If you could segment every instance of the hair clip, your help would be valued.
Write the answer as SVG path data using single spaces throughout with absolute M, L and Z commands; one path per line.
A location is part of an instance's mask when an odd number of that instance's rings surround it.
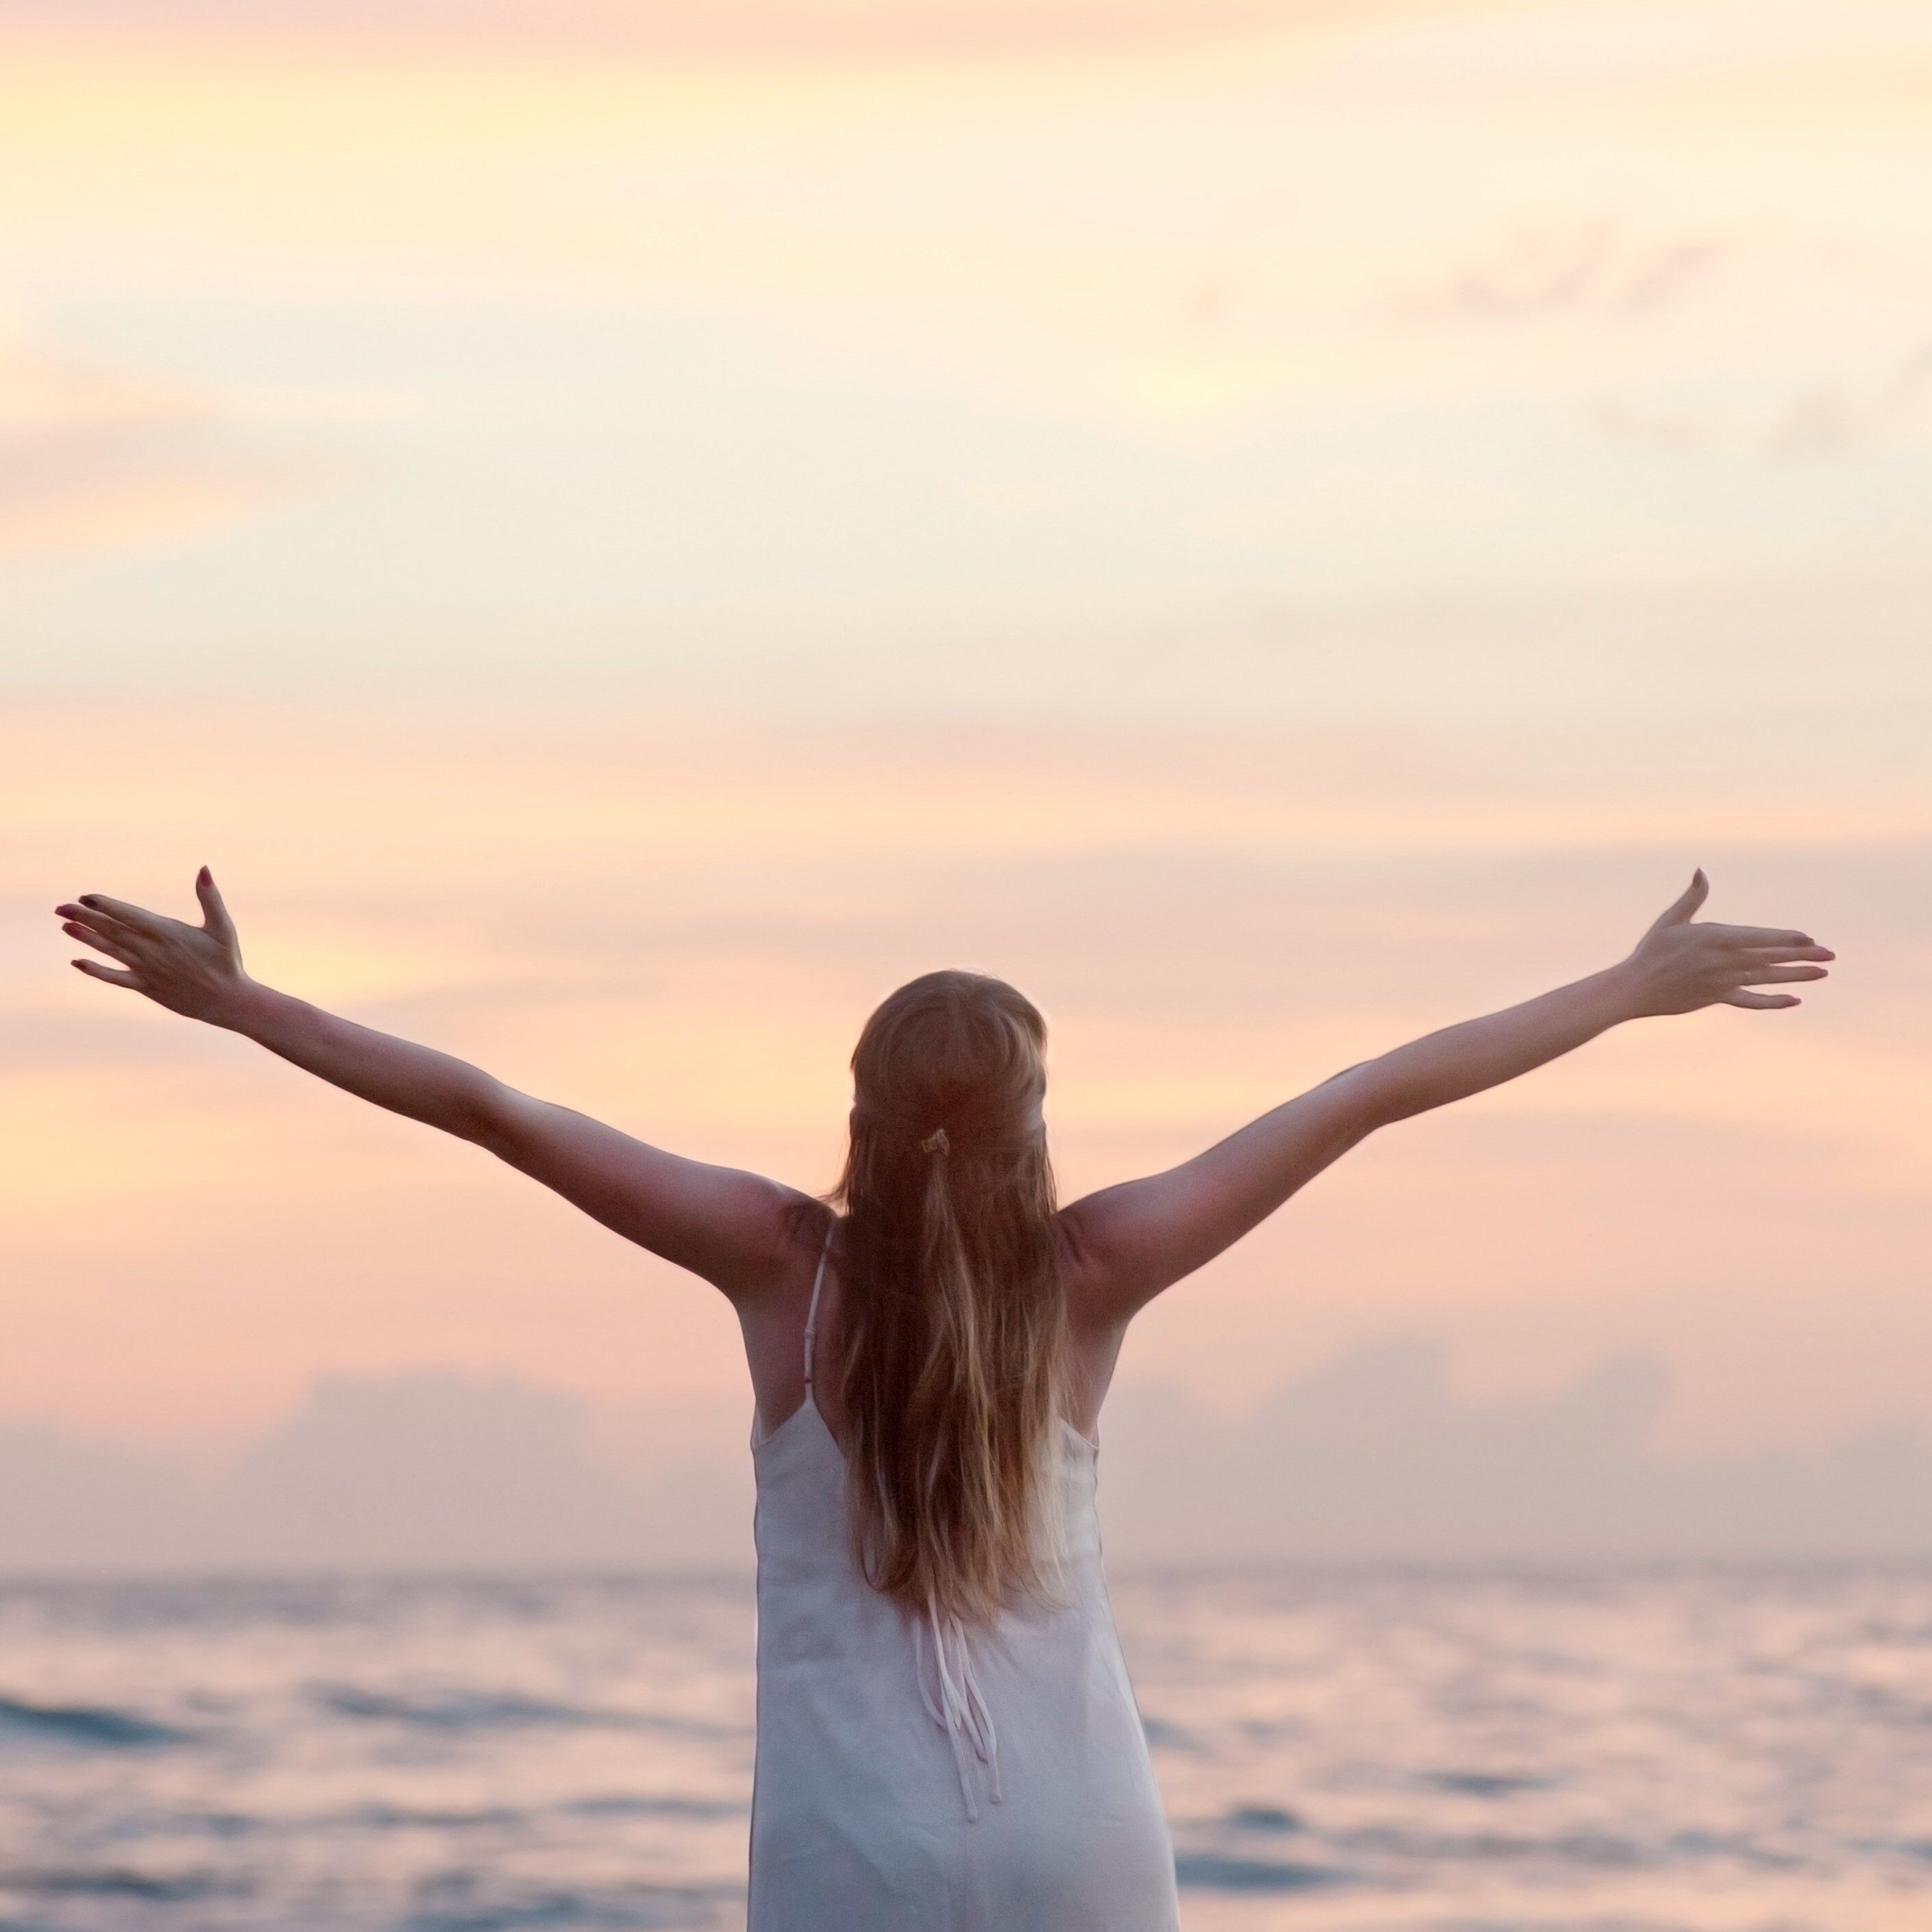
M 921 1142 L 921 1150 L 929 1154 L 935 1152 L 946 1154 L 950 1152 L 950 1140 L 946 1131 L 942 1126 Z

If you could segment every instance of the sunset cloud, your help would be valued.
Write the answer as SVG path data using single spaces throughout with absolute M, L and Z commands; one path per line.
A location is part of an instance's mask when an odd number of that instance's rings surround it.
M 1609 962 L 1702 862 L 1727 915 L 1804 921 L 1843 958 L 1802 1012 L 1631 1029 L 1527 1084 L 1379 1138 L 1138 1328 L 1124 1371 L 1220 1408 L 1390 1333 L 1444 1336 L 1460 1388 L 1546 1390 L 1612 1349 L 1659 1352 L 1684 1391 L 1670 1426 L 1706 1447 L 1828 1436 L 1923 1399 L 1932 934 L 1928 316 L 1932 316 L 1932 21 L 1921 0 L 1389 0 L 727 1 L 0 3 L 0 804 L 1 1416 L 211 1441 L 267 1425 L 320 1375 L 514 1374 L 592 1402 L 742 1400 L 728 1310 L 490 1163 L 74 974 L 49 909 L 90 888 L 185 912 L 194 866 L 215 867 L 262 975 L 674 1145 L 821 1186 L 834 1172 L 854 1031 L 891 985 L 944 961 L 1007 974 L 1052 1018 L 1056 1154 L 1070 1191 L 1164 1162 L 1364 1054 Z
M 80 555 L 175 542 L 227 527 L 284 500 L 302 480 L 296 466 L 233 445 L 218 397 L 190 384 L 58 350 L 18 332 L 0 331 L 0 555 L 30 559 Z
M 755 56 L 882 59 L 1024 57 L 1210 44 L 1228 36 L 1292 33 L 1440 10 L 1445 0 L 722 0 L 696 11 L 668 0 L 502 0 L 482 16 L 461 0 L 390 0 L 390 4 L 328 4 L 328 0 L 172 0 L 163 15 L 147 0 L 78 0 L 72 5 L 14 0 L 8 11 L 16 20 L 172 34 L 440 43 L 466 46 L 488 44 L 733 58 Z
M 1920 332 L 1932 267 L 1911 185 L 1931 122 L 1908 78 L 1923 37 L 1912 11 L 1876 0 L 1804 20 L 1730 0 L 1662 16 L 1637 0 L 1597 10 L 1472 2 L 1466 5 L 1016 8 L 510 10 L 508 41 L 440 7 L 416 16 L 428 39 L 387 44 L 409 12 L 289 9 L 303 38 L 264 38 L 218 7 L 160 33 L 144 9 L 113 14 L 124 35 L 14 22 L 0 91 L 0 237 L 29 254 L 52 224 L 112 261 L 122 286 L 165 296 L 198 284 L 314 298 L 352 284 L 362 299 L 643 303 L 746 315 L 1034 408 L 1174 434 L 1248 422 L 1281 407 L 1440 394 L 1469 378 L 1534 395 L 1603 382 L 1721 377 L 1738 352 L 1791 379 L 1846 349 L 1903 355 Z M 870 64 L 857 50 L 931 34 L 940 52 L 980 34 L 1015 59 Z M 1518 324 L 1508 340 L 1446 346 L 1425 320 Z M 572 24 L 643 38 L 634 51 L 577 45 Z M 668 21 L 709 21 L 692 46 L 652 40 Z M 1847 118 L 1892 132 L 1878 146 L 1843 142 Z M 1574 326 L 1526 338 L 1522 322 L 1567 319 Z

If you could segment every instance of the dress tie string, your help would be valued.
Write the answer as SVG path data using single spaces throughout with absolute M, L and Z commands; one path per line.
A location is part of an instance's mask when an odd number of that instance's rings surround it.
M 957 1615 L 940 1616 L 935 1606 L 928 1605 L 925 1617 L 914 1623 L 916 1664 L 921 1696 L 929 1718 L 948 1734 L 968 1822 L 977 1823 L 980 1816 L 970 1773 L 973 1754 L 986 1767 L 992 1802 L 1003 1802 L 998 1762 L 997 1736 L 991 1716 L 974 1677 L 966 1630 Z M 925 1636 L 929 1628 L 932 1642 L 936 1689 L 928 1685 L 925 1664 Z M 948 1657 L 948 1636 L 956 1655 Z

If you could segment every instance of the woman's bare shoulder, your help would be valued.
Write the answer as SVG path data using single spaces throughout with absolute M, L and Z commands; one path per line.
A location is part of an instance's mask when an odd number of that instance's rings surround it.
M 1083 1204 L 1076 1203 L 1058 1212 L 1054 1228 L 1059 1268 L 1070 1328 L 1076 1338 L 1118 1325 L 1114 1310 L 1118 1298 L 1112 1293 L 1110 1274 L 1105 1257 L 1094 1242 L 1089 1218 L 1081 1212 Z

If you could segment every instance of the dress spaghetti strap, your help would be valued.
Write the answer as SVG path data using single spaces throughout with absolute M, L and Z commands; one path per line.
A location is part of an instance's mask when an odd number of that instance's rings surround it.
M 816 1407 L 814 1376 L 814 1348 L 818 1306 L 834 1223 L 829 1225 L 818 1262 L 803 1334 L 803 1378 L 806 1401 Z

